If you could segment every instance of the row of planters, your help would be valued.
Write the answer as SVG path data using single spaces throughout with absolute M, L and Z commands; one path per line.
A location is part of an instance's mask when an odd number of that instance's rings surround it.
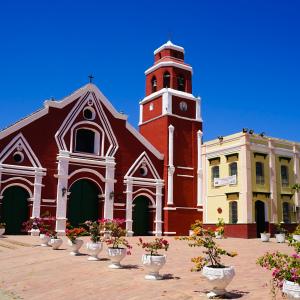
M 90 236 L 90 241 L 86 245 L 89 255 L 88 261 L 98 261 L 100 252 L 103 250 L 103 244 L 106 243 L 108 247 L 107 250 L 107 254 L 110 259 L 109 268 L 116 269 L 122 268 L 121 262 L 125 257 L 126 255 L 130 255 L 132 247 L 126 238 L 127 231 L 122 227 L 125 222 L 123 219 L 114 219 L 112 220 L 106 219 L 95 221 L 87 221 L 81 225 L 83 227 L 75 228 L 68 224 L 67 226 L 66 235 L 68 239 L 68 243 L 71 249 L 70 255 L 76 256 L 80 255 L 80 250 L 84 242 L 80 237 L 85 236 Z M 163 279 L 159 272 L 166 262 L 166 255 L 159 254 L 159 250 L 168 250 L 169 245 L 168 241 L 162 238 L 156 238 L 150 242 L 145 242 L 140 238 L 138 245 L 142 247 L 146 252 L 142 257 L 142 263 L 150 272 L 144 277 L 147 279 L 154 280 Z M 33 230 L 40 231 L 41 247 L 47 247 L 52 246 L 53 251 L 59 249 L 63 243 L 62 238 L 58 237 L 56 232 L 50 229 L 49 221 L 47 225 L 43 219 L 34 219 L 24 223 L 25 231 L 32 232 Z
M 294 240 L 300 242 L 300 225 L 298 225 L 294 231 L 290 234 L 288 234 L 287 230 L 283 228 L 281 223 L 277 224 L 276 225 L 276 229 L 275 238 L 278 244 L 279 243 L 285 243 L 286 240 Z M 266 232 L 262 233 L 261 234 L 261 241 L 264 242 L 269 242 L 271 235 L 270 233 Z

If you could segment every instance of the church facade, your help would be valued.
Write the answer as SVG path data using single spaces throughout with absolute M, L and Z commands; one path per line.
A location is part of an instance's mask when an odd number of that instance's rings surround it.
M 96 86 L 91 82 L 60 101 L 49 100 L 44 102 L 44 107 L 0 132 L 0 219 L 7 224 L 7 233 L 16 234 L 20 233 L 22 223 L 30 218 L 53 215 L 56 219 L 56 232 L 64 235 L 67 222 L 76 225 L 88 220 L 95 220 L 101 218 L 124 218 L 129 235 L 171 235 L 186 234 L 192 221 L 203 218 L 202 189 L 201 141 L 202 137 L 201 100 L 192 95 L 192 67 L 184 62 L 184 49 L 169 42 L 154 51 L 154 64 L 146 72 L 146 96 L 140 103 L 140 114 L 139 131 L 129 124 L 126 115 L 118 112 Z

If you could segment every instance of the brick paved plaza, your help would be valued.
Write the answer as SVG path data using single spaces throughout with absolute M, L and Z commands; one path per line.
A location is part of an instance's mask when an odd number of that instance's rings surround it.
M 119 270 L 108 269 L 108 261 L 105 249 L 100 253 L 101 261 L 87 261 L 87 252 L 84 245 L 80 251 L 84 254 L 76 257 L 70 256 L 66 238 L 60 250 L 53 250 L 49 247 L 39 247 L 39 237 L 23 236 L 7 236 L 0 239 L 0 299 L 70 299 L 74 300 L 81 299 L 128 299 L 132 300 L 149 299 L 205 299 L 206 284 L 200 273 L 189 272 L 192 265 L 190 258 L 197 255 L 200 249 L 189 248 L 185 241 L 178 241 L 170 237 L 170 247 L 167 253 L 167 263 L 161 272 L 166 279 L 159 281 L 148 281 L 144 279 L 145 271 L 140 263 L 143 250 L 136 245 L 137 237 L 129 238 L 133 246 L 132 255 L 127 257 L 122 261 L 126 268 Z M 268 250 L 280 250 L 291 254 L 292 250 L 285 244 L 276 244 L 273 238 L 270 243 L 263 243 L 257 239 L 250 240 L 229 238 L 220 240 L 219 244 L 230 250 L 237 250 L 239 255 L 234 258 L 225 258 L 225 263 L 234 265 L 236 272 L 236 276 L 228 287 L 232 299 L 270 299 L 269 287 L 270 273 L 255 265 L 256 258 Z M 89 239 L 84 237 L 85 242 Z

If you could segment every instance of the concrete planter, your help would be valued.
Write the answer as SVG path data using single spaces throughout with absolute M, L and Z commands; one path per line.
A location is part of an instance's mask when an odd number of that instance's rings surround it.
M 62 245 L 63 241 L 61 238 L 51 238 L 49 243 L 50 247 L 51 245 L 54 251 L 55 250 L 60 249 L 58 248 Z
M 5 233 L 5 227 L 1 228 L 0 229 L 0 237 L 4 235 L 3 234 Z
M 281 233 L 279 234 L 275 234 L 276 239 L 277 243 L 284 243 L 285 241 L 285 233 Z
M 202 272 L 203 276 L 207 278 L 208 284 L 210 287 L 210 291 L 207 295 L 208 298 L 220 297 L 221 296 L 226 295 L 226 288 L 228 285 L 232 280 L 235 274 L 234 267 L 214 268 L 206 266 L 205 265 Z
M 102 251 L 103 247 L 103 243 L 101 242 L 93 243 L 95 242 L 90 242 L 86 244 L 86 247 L 88 251 L 90 256 L 89 256 L 88 260 L 93 261 L 98 261 L 99 259 L 98 254 Z
M 41 242 L 41 246 L 44 247 L 48 247 L 49 245 L 50 237 L 45 234 L 40 234 L 40 237 L 39 235 Z
M 122 265 L 120 264 L 121 260 L 125 258 L 127 251 L 127 249 L 123 248 L 108 248 L 107 251 L 109 257 L 111 261 L 109 268 L 115 269 L 119 269 L 122 268 Z
M 260 233 L 261 237 L 261 241 L 264 242 L 269 242 L 270 236 L 272 234 L 268 233 Z
M 69 239 L 68 238 L 68 243 L 71 247 L 71 250 L 70 255 L 77 256 L 75 255 L 80 255 L 79 249 L 80 249 L 83 244 L 83 240 L 77 239 L 72 243 L 73 242 Z
M 40 234 L 40 230 L 38 229 L 31 229 L 30 231 L 30 235 L 33 236 L 39 236 Z
M 299 284 L 285 280 L 283 284 L 283 288 L 282 290 L 285 295 L 286 295 L 289 300 L 299 300 L 300 298 L 300 288 Z
M 300 242 L 300 235 L 296 234 L 293 234 L 292 238 L 294 238 L 292 239 L 298 242 Z
M 166 261 L 166 255 L 151 256 L 150 254 L 144 254 L 142 257 L 142 262 L 145 268 L 147 268 L 149 271 L 147 275 L 145 275 L 145 279 L 150 280 L 160 280 L 164 277 L 159 274 L 159 270 L 165 265 Z

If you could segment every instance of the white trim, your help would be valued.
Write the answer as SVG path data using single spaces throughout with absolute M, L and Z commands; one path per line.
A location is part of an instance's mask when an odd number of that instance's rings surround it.
M 32 186 L 34 186 L 34 183 L 31 182 L 27 179 L 20 177 L 13 177 L 9 178 L 5 180 L 1 181 L 1 184 L 6 183 L 10 181 L 20 180 L 24 181 L 28 184 Z
M 156 194 L 156 193 L 149 190 L 145 188 L 141 188 L 131 193 L 134 195 L 136 193 L 143 191 L 149 192 L 151 195 L 155 196 Z
M 30 198 L 33 198 L 33 194 L 29 187 L 23 184 L 19 183 L 13 183 L 11 184 L 10 184 L 6 186 L 1 190 L 1 194 L 0 195 L 3 196 L 4 191 L 10 187 L 15 186 L 19 186 L 25 189 L 29 194 Z
M 180 46 L 173 44 L 169 39 L 167 42 L 158 48 L 154 51 L 154 55 L 165 49 L 172 49 L 180 52 L 185 53 L 184 48 Z
M 202 120 L 198 120 L 191 118 L 189 118 L 185 117 L 170 113 L 167 113 L 163 115 L 164 116 L 170 116 L 181 119 L 189 121 L 198 122 L 202 123 Z M 138 125 L 143 125 L 158 119 L 162 117 L 163 116 L 161 115 L 156 117 L 155 117 L 146 121 L 141 124 Z
M 69 175 L 68 174 L 68 179 L 69 179 L 73 176 L 77 174 L 82 172 L 91 173 L 95 175 L 103 182 L 105 182 L 105 178 L 97 171 L 92 169 L 86 168 L 81 168 L 83 169 L 79 169 L 74 171 Z
M 176 210 L 176 207 L 164 207 L 163 210 L 169 211 Z
M 56 201 L 56 199 L 42 199 L 42 202 L 47 203 L 55 203 Z
M 242 145 L 233 145 L 231 146 L 221 148 L 223 149 L 218 150 L 210 151 L 212 152 L 207 151 L 207 146 L 206 149 L 206 158 L 209 159 L 217 157 L 221 155 L 225 155 L 232 154 L 238 152 L 240 152 L 241 148 Z
M 116 203 L 115 201 L 114 206 L 117 207 L 124 207 L 127 205 L 124 203 Z
M 189 167 L 177 166 L 178 169 L 183 169 L 190 170 L 194 170 L 194 168 L 193 167 Z
M 176 235 L 176 232 L 169 232 L 165 231 L 164 234 L 169 234 Z
M 152 72 L 158 69 L 158 68 L 167 67 L 174 67 L 186 70 L 191 72 L 191 74 L 193 74 L 193 70 L 191 66 L 176 62 L 172 61 L 163 61 L 156 64 L 149 68 L 145 71 L 145 75 L 147 75 Z
M 177 176 L 182 177 L 195 178 L 193 177 L 195 176 L 191 175 L 177 174 Z
M 155 201 L 153 197 L 146 193 L 140 193 L 136 195 L 135 195 L 132 200 L 132 204 L 139 196 L 144 196 L 149 199 L 152 205 L 150 206 L 152 207 L 156 207 Z M 133 205 L 134 207 L 134 204 Z

